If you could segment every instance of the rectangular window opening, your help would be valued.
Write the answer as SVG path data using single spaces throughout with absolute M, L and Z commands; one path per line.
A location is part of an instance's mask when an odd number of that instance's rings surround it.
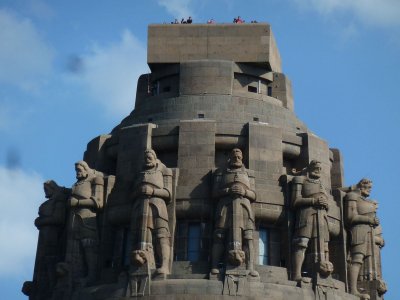
M 188 227 L 188 241 L 187 250 L 188 254 L 187 259 L 190 261 L 199 261 L 200 259 L 201 238 L 201 224 L 199 223 L 190 223 Z
M 262 265 L 268 265 L 269 263 L 269 230 L 266 228 L 260 228 L 259 231 L 259 264 Z
M 254 93 L 258 93 L 258 91 L 257 87 L 252 86 L 248 86 L 248 91 Z

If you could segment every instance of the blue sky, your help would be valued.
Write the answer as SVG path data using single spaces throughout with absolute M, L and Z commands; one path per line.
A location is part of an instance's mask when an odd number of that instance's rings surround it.
M 246 1 L 212 0 L 93 1 L 0 0 L 0 201 L 2 212 L 0 219 L 0 288 L 2 299 L 27 299 L 19 292 L 23 281 L 31 279 L 38 232 L 33 225 L 39 204 L 43 201 L 42 182 L 52 178 L 62 185 L 69 186 L 75 181 L 73 163 L 81 159 L 87 143 L 97 135 L 110 132 L 133 108 L 137 77 L 148 70 L 146 62 L 147 24 L 169 22 L 176 18 L 192 16 L 194 23 L 204 23 L 211 18 L 221 23 L 230 23 L 238 14 L 248 22 L 254 20 L 270 22 L 281 54 L 284 72 L 292 80 L 296 114 L 318 135 L 328 141 L 331 147 L 339 148 L 344 156 L 346 184 L 353 184 L 363 177 L 369 177 L 375 182 L 371 197 L 380 201 L 379 212 L 386 242 L 383 252 L 383 270 L 389 289 L 386 299 L 398 299 L 400 289 L 398 285 L 400 208 L 395 187 L 399 185 L 399 163 L 400 95 L 398 82 L 400 78 L 400 2 L 396 0 L 283 0 Z

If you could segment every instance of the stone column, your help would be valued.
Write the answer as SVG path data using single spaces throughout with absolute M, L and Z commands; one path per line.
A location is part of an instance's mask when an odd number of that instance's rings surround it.
M 181 217 L 190 218 L 195 217 L 200 218 L 209 217 L 211 210 L 209 199 L 210 191 L 210 171 L 214 168 L 215 152 L 215 137 L 216 125 L 214 120 L 186 120 L 180 122 L 179 135 L 178 161 L 179 175 L 179 185 L 177 188 L 177 218 Z
M 271 126 L 267 124 L 253 122 L 248 124 L 248 168 L 254 172 L 255 182 L 255 188 L 257 195 L 256 201 L 253 205 L 255 216 L 257 222 L 261 221 L 265 224 L 276 224 L 281 218 L 284 213 L 284 208 L 285 202 L 281 187 L 279 184 L 279 180 L 282 174 L 283 161 L 282 146 L 282 129 Z M 270 263 L 273 265 L 280 265 L 281 258 L 280 249 L 280 244 L 277 244 L 276 251 L 270 252 Z M 257 257 L 257 265 L 258 263 L 258 240 L 255 240 L 255 246 Z

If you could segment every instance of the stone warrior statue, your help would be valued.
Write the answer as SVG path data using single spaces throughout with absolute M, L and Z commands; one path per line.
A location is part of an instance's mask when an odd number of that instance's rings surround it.
M 147 262 L 150 266 L 154 266 L 157 256 L 160 267 L 155 271 L 159 274 L 168 274 L 169 270 L 170 250 L 170 236 L 168 215 L 166 204 L 171 200 L 172 182 L 172 171 L 157 159 L 156 153 L 150 149 L 144 152 L 144 162 L 143 169 L 138 176 L 133 193 L 133 202 L 132 219 L 131 223 L 134 243 L 133 245 L 132 262 L 139 267 Z M 153 249 L 155 247 L 155 256 Z
M 350 293 L 358 296 L 363 299 L 370 299 L 369 295 L 364 293 L 360 293 L 357 288 L 357 282 L 362 264 L 371 256 L 371 260 L 375 261 L 376 257 L 374 253 L 376 240 L 374 228 L 379 225 L 379 221 L 376 216 L 377 204 L 375 201 L 365 199 L 370 195 L 372 187 L 372 181 L 364 178 L 360 180 L 355 189 L 347 194 L 345 197 L 345 218 L 346 224 L 350 231 L 351 235 L 349 274 L 349 283 Z M 371 269 L 372 278 L 369 280 L 378 279 L 373 274 L 376 270 L 376 266 L 373 262 L 373 270 Z
M 251 188 L 250 179 L 247 171 L 242 162 L 243 157 L 240 149 L 235 148 L 231 152 L 230 157 L 228 161 L 229 167 L 221 173 L 216 173 L 214 180 L 213 192 L 212 196 L 219 201 L 217 206 L 213 248 L 212 249 L 212 265 L 211 274 L 215 275 L 219 273 L 219 269 L 218 264 L 225 249 L 224 245 L 228 245 L 228 262 L 236 267 L 246 261 L 246 268 L 251 276 L 255 277 L 259 276 L 258 272 L 254 270 L 254 256 L 253 235 L 255 219 L 251 205 L 256 199 L 256 194 Z M 247 253 L 245 254 L 243 246 L 247 247 Z
M 366 257 L 360 272 L 358 279 L 362 281 L 361 285 L 368 288 L 372 294 L 377 293 L 379 297 L 386 293 L 387 289 L 386 282 L 382 279 L 381 256 L 381 250 L 384 246 L 385 243 L 382 234 L 382 229 L 381 225 L 376 226 L 378 227 L 373 228 L 371 233 L 373 237 L 373 242 L 371 246 L 371 255 Z M 373 300 L 375 298 L 371 295 L 370 295 Z M 372 281 L 375 283 L 371 285 Z
M 311 238 L 313 242 L 316 264 L 319 273 L 324 276 L 329 275 L 333 270 L 333 266 L 329 259 L 329 250 L 328 246 L 329 238 L 329 234 L 327 214 L 328 206 L 328 193 L 320 180 L 321 172 L 321 163 L 313 159 L 305 170 L 309 173 L 307 177 L 301 176 L 295 176 L 292 181 L 292 207 L 296 212 L 296 217 L 295 230 L 293 242 L 295 248 L 293 254 L 293 271 L 294 275 L 293 280 L 300 282 L 302 281 L 310 281 L 301 277 L 301 270 L 305 257 L 305 253 Z
M 98 246 L 99 236 L 97 222 L 97 213 L 103 206 L 104 175 L 96 170 L 91 169 L 85 161 L 78 161 L 75 166 L 77 182 L 72 186 L 70 200 L 69 198 L 70 214 L 69 239 L 67 249 L 67 262 L 71 264 L 71 275 L 75 278 L 84 278 L 87 285 L 96 280 L 96 269 L 98 253 Z M 82 257 L 78 261 L 77 263 L 77 257 Z
M 58 186 L 54 180 L 49 180 L 44 183 L 44 190 L 47 200 L 40 205 L 38 213 L 39 215 L 35 220 L 35 226 L 39 229 L 38 247 L 35 265 L 34 278 L 33 282 L 28 282 L 24 283 L 24 288 L 31 286 L 31 292 L 26 293 L 32 296 L 36 299 L 49 299 L 56 282 L 56 264 L 63 260 L 63 256 L 65 251 L 63 240 L 64 234 L 64 228 L 66 220 L 66 203 L 69 196 L 69 190 L 63 187 Z

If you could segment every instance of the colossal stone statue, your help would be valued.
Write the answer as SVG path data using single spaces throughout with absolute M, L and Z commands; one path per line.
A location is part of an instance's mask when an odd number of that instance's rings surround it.
M 371 269 L 373 269 L 373 275 L 371 279 L 377 281 L 378 283 L 377 288 L 377 292 L 379 296 L 381 296 L 387 292 L 387 287 L 386 283 L 383 279 L 382 274 L 382 272 L 381 249 L 384 247 L 385 243 L 382 233 L 382 228 L 379 224 L 377 227 L 373 229 L 374 231 L 374 239 L 375 239 L 373 247 L 373 257 L 370 261 L 371 265 Z
M 228 249 L 228 263 L 234 266 L 238 266 L 245 262 L 246 268 L 251 276 L 255 277 L 259 276 L 257 271 L 254 270 L 254 255 L 253 236 L 255 217 L 251 205 L 256 199 L 256 195 L 252 187 L 248 173 L 242 162 L 243 156 L 240 149 L 235 148 L 231 152 L 228 162 L 229 166 L 222 172 L 217 171 L 214 178 L 213 192 L 212 197 L 218 200 L 214 236 L 214 241 L 212 249 L 212 265 L 211 274 L 215 275 L 220 273 L 218 264 L 227 245 Z M 247 253 L 244 251 L 247 247 Z
M 67 262 L 71 265 L 72 275 L 74 279 L 83 278 L 86 284 L 92 283 L 96 278 L 96 270 L 98 245 L 99 237 L 97 221 L 97 213 L 103 206 L 103 197 L 104 175 L 96 170 L 90 168 L 85 161 L 78 161 L 75 166 L 77 182 L 72 186 L 71 195 L 69 199 L 70 214 L 69 239 L 67 247 Z M 78 255 L 81 259 L 77 259 Z
M 376 279 L 376 266 L 375 262 L 376 258 L 375 252 L 376 244 L 379 240 L 375 236 L 375 232 L 374 228 L 379 225 L 379 219 L 376 217 L 377 203 L 374 201 L 366 199 L 370 194 L 372 187 L 372 181 L 365 178 L 360 180 L 355 189 L 346 194 L 345 201 L 345 220 L 351 236 L 350 250 L 349 277 L 349 288 L 351 293 L 363 299 L 370 299 L 369 295 L 365 293 L 360 293 L 357 287 L 357 282 L 361 267 L 365 263 L 369 264 L 367 258 L 372 260 L 373 264 L 369 263 L 371 268 L 370 274 L 367 276 Z
M 308 177 L 300 176 L 294 176 L 292 183 L 292 207 L 296 212 L 296 216 L 295 231 L 293 241 L 294 246 L 293 259 L 293 280 L 298 281 L 308 281 L 310 279 L 302 278 L 301 271 L 305 257 L 305 253 L 311 239 L 313 242 L 313 250 L 315 254 L 316 269 L 321 275 L 328 276 L 333 270 L 333 266 L 329 259 L 329 247 L 328 249 L 329 237 L 328 218 L 327 214 L 328 206 L 328 193 L 326 189 L 323 185 L 320 179 L 321 175 L 321 163 L 313 159 L 306 169 L 308 173 Z
M 44 183 L 44 190 L 47 200 L 40 205 L 38 213 L 39 215 L 35 220 L 35 226 L 39 229 L 39 234 L 37 252 L 33 282 L 26 282 L 23 289 L 29 294 L 34 293 L 34 297 L 38 299 L 49 299 L 56 282 L 56 264 L 62 260 L 65 253 L 64 232 L 64 227 L 66 219 L 66 205 L 69 194 L 69 190 L 63 187 L 58 186 L 54 180 L 49 180 Z M 32 291 L 26 291 L 30 289 Z
M 140 266 L 146 263 L 150 266 L 158 265 L 156 272 L 159 274 L 169 274 L 170 246 L 170 235 L 168 214 L 166 204 L 171 200 L 172 182 L 172 171 L 157 159 L 156 153 L 150 149 L 144 152 L 144 162 L 143 169 L 138 176 L 133 191 L 133 203 L 131 224 L 133 245 L 132 261 L 135 265 Z

